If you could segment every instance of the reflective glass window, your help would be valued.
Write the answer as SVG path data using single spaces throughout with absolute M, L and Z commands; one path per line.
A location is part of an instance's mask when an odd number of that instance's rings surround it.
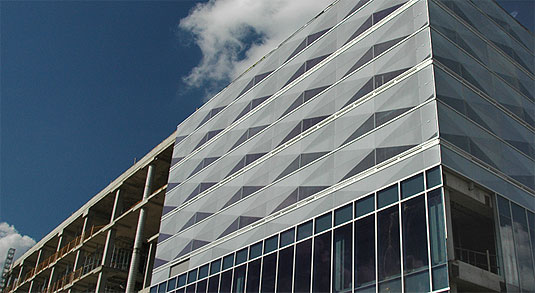
M 248 293 L 252 293 L 257 292 L 259 291 L 260 279 L 261 259 L 256 259 L 258 260 L 253 261 L 248 264 L 247 277 L 247 283 L 246 287 Z
M 252 259 L 262 255 L 262 241 L 251 246 L 250 249 L 249 259 Z
M 423 191 L 424 189 L 424 181 L 423 176 L 422 174 L 418 174 L 401 182 L 401 192 L 402 198 L 406 198 Z
M 280 247 L 283 247 L 288 245 L 294 242 L 295 233 L 295 229 L 293 228 L 290 229 L 281 233 L 280 238 Z
M 168 292 L 174 290 L 176 287 L 176 283 L 177 279 L 175 278 L 170 279 L 167 283 L 167 290 Z
M 294 246 L 289 247 L 284 249 L 279 252 L 278 272 L 277 281 L 277 292 L 291 292 L 292 290 L 293 261 L 294 255 Z
M 207 265 L 209 264 L 205 265 L 200 268 L 199 267 L 198 279 L 201 279 L 208 276 L 208 272 L 209 266 Z
M 302 224 L 297 227 L 297 239 L 298 241 L 308 237 L 312 235 L 312 227 L 313 229 L 312 221 L 308 221 L 308 222 Z
M 438 166 L 426 171 L 426 184 L 428 189 L 429 189 L 440 184 L 441 184 L 441 178 L 440 167 Z
M 443 265 L 432 268 L 432 288 L 433 290 L 437 290 L 448 287 L 449 286 L 448 281 L 448 269 L 447 265 Z
M 177 288 L 184 286 L 186 283 L 186 274 L 184 274 L 180 275 L 177 279 Z
M 425 268 L 427 271 L 428 263 L 428 257 L 427 234 L 426 220 L 425 197 L 419 196 L 408 201 L 402 203 L 402 220 L 403 250 L 404 271 L 406 274 L 418 270 Z
M 269 255 L 263 257 L 262 277 L 261 292 L 275 292 L 275 277 L 276 271 L 277 253 L 273 253 Z
M 359 200 L 356 202 L 355 213 L 355 217 L 359 217 L 371 212 L 373 212 L 375 208 L 374 200 L 375 200 L 374 194 L 373 194 Z
M 207 280 L 205 280 L 207 279 L 203 280 L 197 283 L 196 292 L 199 293 L 205 293 L 207 289 Z
M 375 283 L 375 215 L 370 215 L 355 222 L 355 288 L 365 287 Z M 372 288 L 375 292 L 375 287 Z
M 398 195 L 398 188 L 397 183 L 393 185 L 388 187 L 382 190 L 377 192 L 377 208 L 381 208 L 396 202 L 399 200 Z
M 236 253 L 236 261 L 235 265 L 238 265 L 246 261 L 247 260 L 248 250 L 249 249 L 245 248 Z
M 167 282 L 162 282 L 164 283 L 160 283 L 158 287 L 158 293 L 164 293 L 166 292 Z
M 211 275 L 219 272 L 220 270 L 221 264 L 221 260 L 219 259 L 217 260 L 212 262 L 210 266 L 210 273 Z
M 216 275 L 209 278 L 208 288 L 207 292 L 210 293 L 214 293 L 218 292 L 219 280 L 220 275 Z
M 518 266 L 521 288 L 526 291 L 535 292 L 535 273 L 533 269 L 533 263 L 531 255 L 530 242 L 525 209 L 514 203 L 511 203 L 511 208 L 513 219 L 513 223 L 514 239 L 518 262 Z
M 428 198 L 429 236 L 430 238 L 431 262 L 432 266 L 446 262 L 446 248 L 445 231 L 444 214 L 441 189 L 437 189 L 432 191 L 427 194 Z
M 158 286 L 154 286 L 152 287 L 151 287 L 149 292 L 152 293 L 157 293 L 158 291 Z
M 334 211 L 335 217 L 335 226 L 339 225 L 351 220 L 353 217 L 353 207 L 352 203 L 351 203 Z
M 294 289 L 295 292 L 310 292 L 311 265 L 312 255 L 312 239 L 310 239 L 300 243 L 296 245 L 296 255 L 295 274 L 294 278 L 295 282 Z
M 195 269 L 188 272 L 188 276 L 187 278 L 188 284 L 196 281 L 197 279 L 197 269 Z
M 504 276 L 507 284 L 511 284 L 514 286 L 519 286 L 518 274 L 517 267 L 517 259 L 515 254 L 515 250 L 514 243 L 510 240 L 514 239 L 513 234 L 513 230 L 510 209 L 509 205 L 509 201 L 505 199 L 500 196 L 497 196 L 498 209 L 500 214 L 499 218 L 500 224 L 500 233 L 502 248 L 502 257 L 504 269 Z
M 314 238 L 313 281 L 313 285 L 312 292 L 330 292 L 331 260 L 331 230 Z
M 319 233 L 328 229 L 331 228 L 332 224 L 332 216 L 330 212 L 328 213 L 323 215 L 316 218 L 315 221 L 315 233 Z
M 275 235 L 265 240 L 264 249 L 264 254 L 266 254 L 278 248 L 278 235 Z
M 333 265 L 333 292 L 344 292 L 351 289 L 352 283 L 352 232 L 353 228 L 351 222 L 334 230 Z M 350 211 L 352 212 L 352 206 L 349 206 Z
M 223 259 L 223 266 L 222 270 L 224 270 L 232 267 L 234 262 L 234 254 L 232 254 L 225 256 Z
M 239 293 L 243 293 L 245 289 L 245 283 L 246 265 L 242 265 L 234 269 L 234 279 L 233 283 L 232 292 Z
M 185 292 L 188 293 L 195 293 L 195 286 L 197 285 L 193 284 L 188 286 L 187 287 Z
M 378 273 L 379 281 L 399 276 L 401 270 L 400 261 L 400 250 L 399 217 L 398 206 L 394 206 L 377 213 L 378 241 L 377 248 L 378 246 Z M 391 288 L 397 288 L 393 284 Z
M 229 270 L 221 274 L 221 278 L 220 283 L 219 292 L 224 293 L 222 292 L 229 293 L 230 293 L 231 289 L 232 281 L 232 270 Z
M 429 292 L 430 290 L 429 277 L 429 272 L 427 269 L 422 271 L 405 275 L 404 284 L 405 288 L 405 292 Z

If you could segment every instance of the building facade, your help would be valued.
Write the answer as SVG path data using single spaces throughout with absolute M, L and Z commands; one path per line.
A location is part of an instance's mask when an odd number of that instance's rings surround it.
M 9 272 L 6 286 L 1 292 L 125 292 L 129 279 L 135 291 L 149 287 L 159 227 L 160 217 L 162 211 L 173 147 L 176 135 L 172 134 L 97 194 L 14 262 Z M 141 241 L 135 241 L 138 234 Z
M 337 0 L 262 59 L 178 126 L 161 221 L 150 292 L 314 292 L 535 291 L 535 176 L 534 37 L 493 1 L 409 0 Z

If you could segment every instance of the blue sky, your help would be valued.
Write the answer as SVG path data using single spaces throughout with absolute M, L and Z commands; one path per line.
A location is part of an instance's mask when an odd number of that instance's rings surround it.
M 265 47 L 272 48 L 288 35 L 302 24 L 313 16 L 300 11 L 303 19 L 292 19 L 292 24 L 282 21 L 265 20 L 265 26 L 258 25 L 254 31 L 265 37 L 262 48 L 251 48 L 245 35 L 237 46 L 246 45 L 249 55 L 242 51 L 240 56 L 250 56 L 245 61 L 228 58 L 229 70 L 218 77 L 201 78 L 190 74 L 195 67 L 203 73 L 229 52 L 208 56 L 207 45 L 184 30 L 204 32 L 206 38 L 225 44 L 229 39 L 219 40 L 217 32 L 210 34 L 210 19 L 217 13 L 199 13 L 180 29 L 179 21 L 189 15 L 197 1 L 176 1 L 0 1 L 1 14 L 0 155 L 0 221 L 12 225 L 22 234 L 39 240 L 129 167 L 175 130 L 176 125 L 201 105 L 206 96 L 220 88 L 227 80 L 266 53 Z M 507 10 L 516 14 L 518 20 L 533 31 L 534 27 L 534 6 L 532 1 L 500 1 Z M 227 25 L 230 32 L 248 21 Z M 315 2 L 320 7 L 326 7 L 323 3 Z M 224 0 L 229 3 L 244 1 Z M 182 80 L 187 77 L 188 85 Z M 294 0 L 286 3 L 302 2 Z

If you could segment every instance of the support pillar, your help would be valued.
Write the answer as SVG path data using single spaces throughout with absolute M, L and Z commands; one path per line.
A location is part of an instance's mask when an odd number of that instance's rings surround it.
M 98 276 L 95 292 L 104 292 L 106 287 L 107 277 L 107 273 L 106 268 L 110 266 L 114 247 L 115 233 L 115 229 L 111 228 L 113 229 L 108 230 L 101 264 L 103 267 Z M 111 215 L 110 222 L 111 224 L 121 214 L 123 206 L 123 198 L 122 193 L 120 189 L 118 189 L 115 194 L 114 204 Z
M 30 283 L 29 290 L 28 292 L 32 292 L 36 291 L 34 288 L 35 277 L 37 274 L 37 269 L 41 261 L 41 260 L 43 253 L 43 248 L 39 249 L 39 250 L 36 262 L 34 269 L 34 275 Z
M 146 207 L 141 207 L 139 214 L 138 222 L 131 261 L 128 275 L 128 279 L 126 289 L 126 293 L 134 292 L 135 288 L 137 274 L 141 253 L 141 249 L 144 239 L 143 239 L 145 219 L 146 217 Z M 148 167 L 147 175 L 143 195 L 143 199 L 145 199 L 150 195 L 154 169 L 154 165 L 151 163 Z
M 47 288 L 50 288 L 52 285 L 54 281 L 55 277 L 55 273 L 56 265 L 54 265 L 53 267 L 52 265 L 50 276 L 48 281 Z M 58 243 L 56 251 L 54 253 L 58 252 L 61 248 L 63 245 L 64 236 L 62 231 L 61 234 L 58 235 Z
M 152 270 L 150 269 L 154 266 L 153 265 L 156 249 L 157 240 L 154 241 L 150 243 L 148 260 L 146 264 L 143 288 L 150 286 L 151 279 L 152 275 Z

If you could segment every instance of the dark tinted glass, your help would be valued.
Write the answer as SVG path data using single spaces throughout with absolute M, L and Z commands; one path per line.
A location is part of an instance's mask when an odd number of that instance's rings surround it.
M 258 259 L 248 264 L 247 279 L 247 292 L 249 293 L 258 292 L 259 290 L 260 281 L 260 277 L 261 259 Z
M 218 292 L 219 280 L 219 275 L 216 275 L 209 278 L 208 291 L 206 292 L 210 293 L 214 293 Z
M 446 260 L 446 248 L 445 231 L 444 212 L 442 200 L 442 196 L 441 189 L 435 189 L 427 194 L 428 198 L 428 208 L 429 232 L 431 255 L 431 262 L 433 266 L 437 264 L 444 263 Z
M 330 265 L 331 257 L 331 230 L 314 238 L 314 260 L 313 264 L 314 268 L 313 279 L 313 285 L 312 292 L 330 292 L 330 288 L 331 264 Z
M 188 272 L 188 284 L 193 282 L 197 280 L 197 269 L 195 269 Z
M 427 187 L 428 189 L 438 185 L 441 183 L 441 177 L 440 170 L 439 166 L 438 166 L 426 171 L 426 181 Z
M 223 259 L 223 266 L 222 270 L 228 269 L 229 268 L 233 266 L 234 260 L 234 254 L 232 254 L 225 256 Z
M 203 280 L 198 283 L 197 284 L 197 290 L 196 288 L 195 292 L 200 293 L 206 293 L 206 287 L 208 284 L 208 280 Z
M 356 203 L 355 212 L 355 217 L 359 217 L 374 211 L 375 210 L 374 203 L 375 198 L 374 194 L 372 194 L 360 200 L 359 199 Z
M 308 221 L 308 222 L 302 224 L 297 227 L 297 239 L 298 241 L 312 235 L 312 227 L 313 229 L 312 221 Z
M 221 274 L 221 276 L 219 292 L 224 293 L 222 292 L 229 293 L 231 292 L 232 278 L 232 270 L 229 270 Z
M 264 249 L 264 254 L 266 254 L 278 248 L 278 235 L 273 236 L 265 240 Z
M 164 293 L 166 292 L 167 282 L 162 282 L 164 283 L 160 283 L 158 287 L 158 293 Z
M 395 276 L 399 276 L 401 268 L 400 263 L 400 250 L 399 217 L 398 206 L 394 206 L 377 213 L 378 239 L 378 272 L 379 280 L 384 280 Z
M 280 247 L 283 247 L 288 245 L 294 242 L 295 229 L 293 228 L 281 233 L 280 238 Z
M 199 293 L 205 293 L 207 289 L 207 279 L 203 280 L 197 283 L 196 292 Z
M 331 228 L 332 224 L 332 213 L 329 212 L 329 213 L 323 215 L 316 218 L 315 221 L 315 233 L 319 233 L 328 229 Z
M 245 283 L 246 265 L 242 265 L 234 269 L 234 276 L 233 287 L 232 292 L 241 293 L 243 293 L 245 289 Z
M 152 287 L 151 287 L 149 292 L 152 293 L 157 293 L 158 291 L 158 286 L 154 286 Z
M 335 216 L 335 226 L 346 222 L 351 220 L 353 217 L 353 207 L 352 203 L 340 208 L 339 208 L 334 212 Z
M 187 287 L 185 292 L 188 293 L 195 293 L 195 286 L 197 285 L 193 284 L 188 286 Z
M 255 244 L 250 247 L 250 252 L 249 259 L 252 259 L 257 257 L 261 255 L 262 255 L 262 242 L 260 242 Z
M 177 279 L 175 278 L 171 279 L 170 279 L 167 284 L 167 290 L 168 292 L 175 289 L 176 287 L 176 283 Z
M 370 215 L 355 222 L 355 288 L 364 287 L 374 283 L 375 281 L 375 219 L 374 215 Z M 375 292 L 375 287 L 373 287 L 373 288 Z
M 418 193 L 423 191 L 424 189 L 424 181 L 423 174 L 418 174 L 401 182 L 401 192 L 402 198 L 406 198 L 410 196 Z
M 419 272 L 410 274 L 405 276 L 404 284 L 405 288 L 405 292 L 429 292 L 430 290 L 429 277 L 429 272 L 428 270 L 424 270 Z
M 312 257 L 312 238 L 296 245 L 296 255 L 295 274 L 294 278 L 295 282 L 294 288 L 295 292 L 310 292 L 311 263 Z
M 236 253 L 236 265 L 238 265 L 246 261 L 247 259 L 248 254 L 248 250 L 249 249 L 245 248 Z
M 333 263 L 333 292 L 345 292 L 351 289 L 352 281 L 352 238 L 352 224 L 350 223 L 334 230 Z M 351 206 L 349 210 L 352 210 Z
M 211 263 L 210 270 L 210 274 L 214 274 L 220 271 L 221 264 L 221 260 L 216 260 Z
M 294 247 L 292 246 L 279 251 L 279 255 L 277 285 L 277 292 L 291 292 L 292 290 L 293 261 Z
M 277 253 L 273 253 L 269 255 L 264 257 L 263 260 L 262 277 L 261 292 L 274 292 L 275 290 L 275 275 L 276 271 Z
M 419 196 L 403 203 L 402 204 L 402 218 L 403 248 L 404 271 L 406 275 L 411 272 L 425 268 L 428 266 L 428 256 L 427 235 L 425 203 L 425 196 Z M 415 277 L 411 279 L 419 279 Z
M 389 205 L 398 201 L 398 189 L 397 184 L 395 184 L 382 190 L 377 192 L 377 208 L 381 208 L 385 206 Z
M 184 286 L 186 283 L 186 274 L 184 274 L 180 275 L 177 279 L 177 288 Z
M 198 279 L 201 279 L 208 276 L 209 265 L 205 265 L 199 268 Z
M 432 269 L 432 275 L 433 281 L 432 279 L 433 285 L 432 283 L 433 290 L 437 290 L 448 287 L 448 278 L 447 265 L 442 265 L 444 266 L 439 266 Z

